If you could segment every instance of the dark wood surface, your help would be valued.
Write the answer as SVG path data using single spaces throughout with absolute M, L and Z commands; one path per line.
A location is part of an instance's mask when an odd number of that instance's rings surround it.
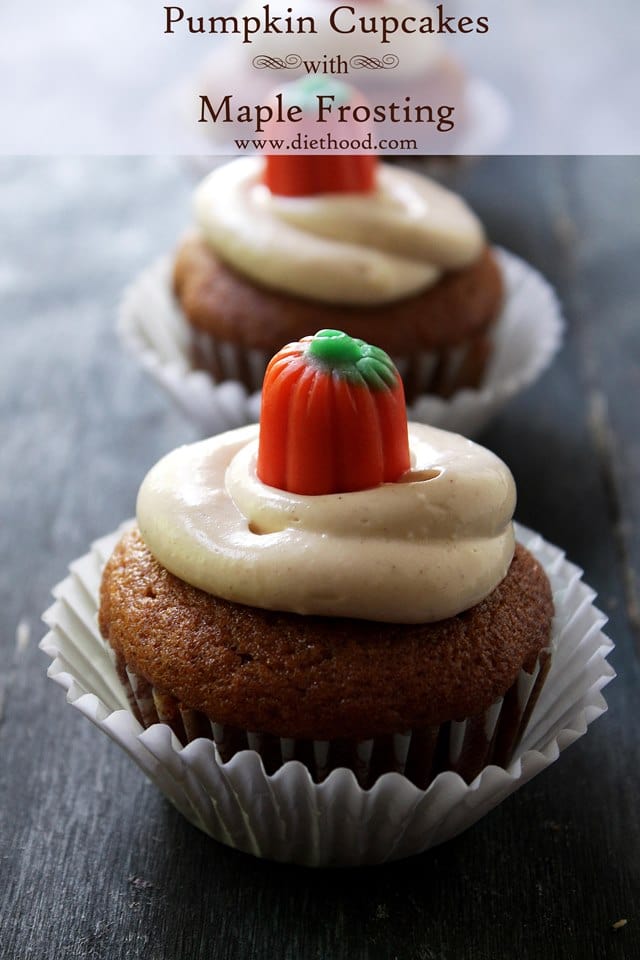
M 640 536 L 640 390 L 640 161 L 636 159 L 513 159 L 487 160 L 456 174 L 457 185 L 480 210 L 493 238 L 529 259 L 556 285 L 565 307 L 569 328 L 563 353 L 539 383 L 511 405 L 483 437 L 512 466 L 519 489 L 518 518 L 567 550 L 598 594 L 617 645 L 612 661 L 620 676 L 605 691 L 611 709 L 559 761 L 457 840 L 410 860 L 379 868 L 318 872 L 260 862 L 216 844 L 185 822 L 120 751 L 65 703 L 62 691 L 45 678 L 46 658 L 36 649 L 50 588 L 91 541 L 133 513 L 136 489 L 146 469 L 164 452 L 196 433 L 121 349 L 113 333 L 116 303 L 124 285 L 152 258 L 170 248 L 189 215 L 190 178 L 174 160 L 0 160 L 0 382 L 2 389 L 2 468 L 0 472 L 0 641 L 0 956 L 13 960 L 70 958 L 172 960 L 276 960 L 525 960 L 640 958 L 640 860 L 638 674 Z

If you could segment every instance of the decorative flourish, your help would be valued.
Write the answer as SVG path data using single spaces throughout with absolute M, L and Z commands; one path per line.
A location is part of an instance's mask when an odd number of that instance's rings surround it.
M 350 58 L 349 63 L 350 67 L 357 70 L 362 69 L 376 70 L 381 69 L 394 69 L 399 65 L 400 61 L 397 55 L 389 53 L 380 58 L 366 55 L 355 55 Z
M 302 66 L 302 58 L 296 54 L 289 54 L 284 58 L 280 58 L 267 55 L 258 55 L 252 59 L 253 66 L 258 69 L 295 69 Z

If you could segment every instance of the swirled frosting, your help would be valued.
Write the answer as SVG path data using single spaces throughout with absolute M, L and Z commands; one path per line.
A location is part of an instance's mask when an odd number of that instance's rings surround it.
M 261 484 L 255 473 L 258 426 L 245 427 L 171 452 L 151 469 L 140 488 L 137 506 L 138 525 L 149 550 L 166 569 L 190 584 L 225 599 L 265 609 L 403 623 L 431 622 L 453 616 L 479 603 L 500 583 L 509 568 L 514 548 L 512 517 L 515 504 L 515 485 L 507 466 L 488 450 L 460 436 L 412 422 L 409 429 L 412 466 L 401 481 L 354 493 L 313 496 L 296 495 Z
M 372 193 L 334 194 L 290 198 L 273 195 L 260 181 L 261 159 L 243 158 L 215 169 L 198 187 L 195 197 L 196 218 L 204 239 L 221 259 L 257 283 L 296 295 L 325 302 L 357 305 L 380 304 L 416 294 L 434 284 L 444 271 L 463 268 L 478 259 L 486 242 L 480 222 L 461 198 L 425 177 L 380 164 L 377 187 Z

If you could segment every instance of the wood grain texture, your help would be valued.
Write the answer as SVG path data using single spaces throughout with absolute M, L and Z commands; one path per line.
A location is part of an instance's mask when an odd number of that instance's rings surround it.
M 599 594 L 618 647 L 612 660 L 620 676 L 606 691 L 611 711 L 556 763 L 463 836 L 411 861 L 366 870 L 313 872 L 253 860 L 210 841 L 176 814 L 125 755 L 66 705 L 61 691 L 45 679 L 46 659 L 35 649 L 50 588 L 93 538 L 112 529 L 133 511 L 135 494 L 144 472 L 164 451 L 195 437 L 195 431 L 119 349 L 114 332 L 115 305 L 125 284 L 149 261 L 172 246 L 189 214 L 190 179 L 174 160 L 0 160 L 0 372 L 2 415 L 0 618 L 0 953 L 2 958 L 144 960 L 513 960 L 632 960 L 640 955 L 640 861 L 638 685 L 640 526 L 639 360 L 640 166 L 639 159 L 515 159 L 486 160 L 456 174 L 457 187 L 472 200 L 496 240 L 533 262 L 558 289 L 568 316 L 568 338 L 560 358 L 536 386 L 514 402 L 483 439 L 512 466 L 519 489 L 518 518 L 564 548 Z

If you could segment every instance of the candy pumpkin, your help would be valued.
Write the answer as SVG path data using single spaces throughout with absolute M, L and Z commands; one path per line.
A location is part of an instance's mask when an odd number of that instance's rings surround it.
M 336 330 L 321 330 L 316 335 L 288 345 L 273 357 L 268 366 L 263 386 L 257 471 L 259 479 L 265 484 L 297 494 L 316 495 L 356 491 L 399 480 L 410 466 L 406 412 L 402 381 L 392 361 L 384 351 Z
M 284 152 L 277 155 L 266 155 L 262 181 L 274 195 L 294 197 L 309 196 L 326 193 L 366 193 L 375 189 L 377 164 L 376 155 L 317 154 Z M 280 92 L 286 107 L 299 106 L 303 112 L 302 124 L 289 124 L 286 131 L 291 136 L 309 137 L 317 143 L 319 137 L 332 135 L 335 139 L 350 141 L 354 138 L 362 139 L 366 132 L 361 125 L 352 121 L 337 123 L 333 113 L 328 121 L 318 122 L 318 97 L 329 97 L 334 108 L 344 105 L 354 108 L 366 102 L 356 89 L 332 77 L 309 76 L 283 87 Z M 265 135 L 272 139 L 282 136 L 283 131 L 274 124 L 265 129 Z
M 377 159 L 374 155 L 304 155 L 293 156 L 280 154 L 266 157 L 263 173 L 263 181 L 273 195 L 293 197 L 308 196 L 327 193 L 364 193 L 372 191 L 375 187 Z

